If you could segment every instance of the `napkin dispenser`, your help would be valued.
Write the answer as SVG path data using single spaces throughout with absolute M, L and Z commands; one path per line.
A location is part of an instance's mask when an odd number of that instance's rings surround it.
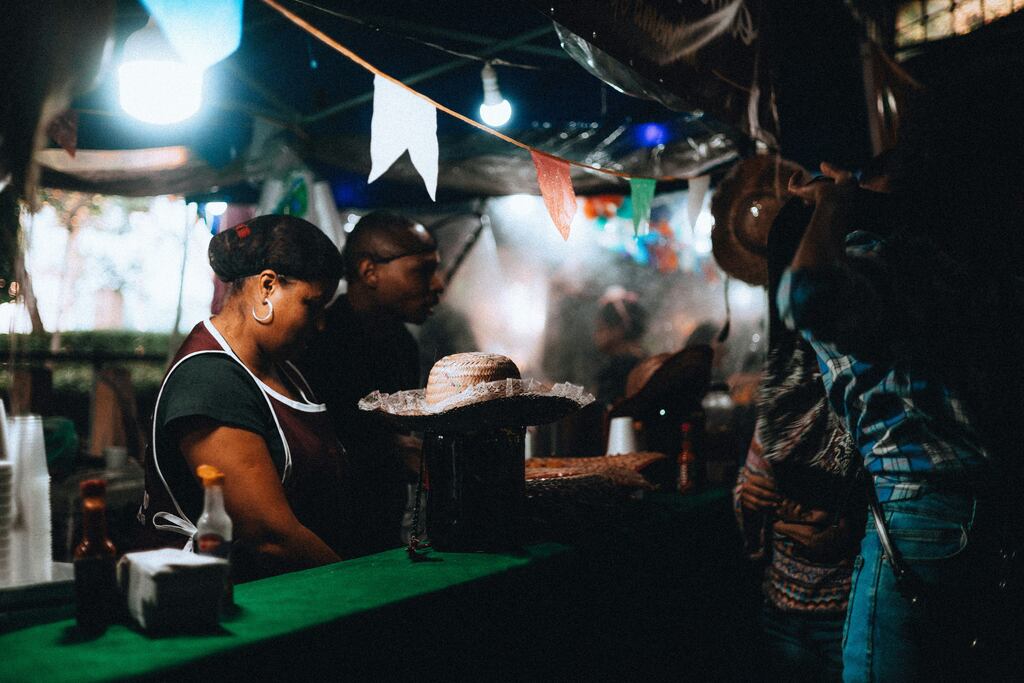
M 199 632 L 215 629 L 219 625 L 221 599 L 228 567 L 226 560 L 170 548 L 130 553 L 122 557 L 117 567 L 118 583 L 125 598 L 128 612 L 145 631 L 156 633 Z

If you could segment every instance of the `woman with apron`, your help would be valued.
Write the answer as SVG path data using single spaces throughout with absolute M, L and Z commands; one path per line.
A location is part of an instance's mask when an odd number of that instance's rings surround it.
M 178 350 L 158 393 L 146 465 L 146 491 L 138 518 L 145 528 L 145 545 L 189 547 L 203 504 L 203 491 L 194 473 L 200 464 L 210 464 L 225 473 L 225 507 L 235 526 L 231 573 L 238 582 L 339 561 L 337 546 L 341 451 L 323 404 L 318 403 L 299 371 L 288 361 L 315 331 L 343 273 L 339 252 L 328 238 L 311 223 L 289 216 L 268 215 L 255 218 L 217 235 L 210 243 L 209 258 L 215 274 L 229 285 L 221 313 L 196 325 Z

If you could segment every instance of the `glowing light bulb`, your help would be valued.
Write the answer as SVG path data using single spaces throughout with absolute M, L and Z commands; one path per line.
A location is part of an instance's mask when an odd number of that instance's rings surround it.
M 510 103 L 503 98 L 497 84 L 497 75 L 490 63 L 486 63 L 481 72 L 484 96 L 484 101 L 480 107 L 480 117 L 483 122 L 492 127 L 501 127 L 509 121 L 512 115 L 512 108 Z
M 118 69 L 120 105 L 126 113 L 144 122 L 163 125 L 181 122 L 196 114 L 201 107 L 205 69 L 197 65 L 183 62 L 170 47 L 154 21 L 150 19 L 146 26 L 132 34 L 125 43 L 123 60 Z

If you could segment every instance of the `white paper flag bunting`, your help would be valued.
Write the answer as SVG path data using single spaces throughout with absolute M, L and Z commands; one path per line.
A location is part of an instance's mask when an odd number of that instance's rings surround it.
M 431 104 L 387 79 L 377 75 L 374 80 L 374 95 L 371 128 L 371 170 L 367 181 L 372 183 L 391 167 L 407 148 L 412 163 L 422 178 L 431 199 L 435 199 L 438 175 L 437 111 Z

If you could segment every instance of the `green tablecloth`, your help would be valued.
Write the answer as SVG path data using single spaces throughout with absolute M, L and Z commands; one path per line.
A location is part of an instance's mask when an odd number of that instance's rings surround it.
M 79 681 L 142 677 L 215 680 L 217 676 L 306 680 L 354 674 L 392 679 L 453 674 L 504 678 L 516 674 L 571 676 L 588 672 L 682 673 L 696 665 L 708 675 L 741 671 L 745 645 L 718 647 L 741 633 L 749 617 L 740 596 L 748 597 L 735 548 L 724 491 L 712 491 L 696 497 L 661 495 L 634 507 L 606 534 L 585 536 L 572 545 L 540 543 L 513 554 L 433 553 L 417 563 L 398 550 L 237 586 L 236 602 L 242 610 L 213 635 L 152 638 L 126 626 L 114 626 L 96 640 L 77 641 L 72 619 L 43 624 L 0 636 L 0 681 Z

